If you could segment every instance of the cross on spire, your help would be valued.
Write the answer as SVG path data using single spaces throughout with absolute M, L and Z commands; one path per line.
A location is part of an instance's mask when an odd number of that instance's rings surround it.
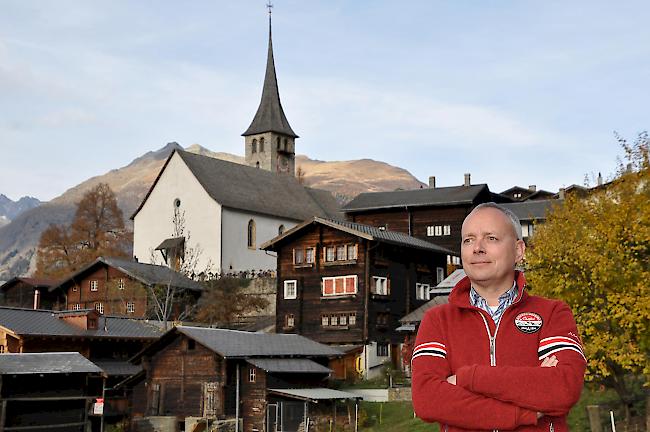
M 273 4 L 269 1 L 266 5 L 266 7 L 268 8 L 268 12 L 270 16 L 272 13 Z

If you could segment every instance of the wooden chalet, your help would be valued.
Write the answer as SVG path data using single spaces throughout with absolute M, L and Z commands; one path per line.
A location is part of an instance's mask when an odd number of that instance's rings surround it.
M 67 310 L 97 309 L 101 314 L 112 315 L 121 315 L 138 318 L 152 316 L 147 289 L 159 287 L 165 290 L 167 286 L 190 293 L 188 302 L 194 304 L 204 289 L 199 283 L 190 279 L 184 275 L 165 266 L 142 263 L 132 260 L 119 258 L 99 257 L 92 263 L 50 288 L 50 292 L 59 292 L 63 294 Z M 182 311 L 177 309 L 175 315 Z
M 518 186 L 514 186 L 500 193 L 500 194 L 509 198 L 515 202 L 529 201 L 540 200 L 546 200 L 556 198 L 556 194 L 545 190 L 537 189 L 536 185 L 531 185 L 527 188 Z
M 443 187 L 435 187 L 435 182 L 428 188 L 387 192 L 361 193 L 342 209 L 348 220 L 406 234 L 423 240 L 430 241 L 449 250 L 455 259 L 449 258 L 455 264 L 460 264 L 461 225 L 465 218 L 476 205 L 486 202 L 510 202 L 510 198 L 491 192 L 486 184 L 470 184 L 469 175 L 466 175 L 465 184 L 461 186 Z
M 134 430 L 145 430 L 160 416 L 174 416 L 180 422 L 198 418 L 205 419 L 212 424 L 243 423 L 242 431 L 292 431 L 305 430 L 307 418 L 329 424 L 338 401 L 357 400 L 355 395 L 325 388 L 331 371 L 327 366 L 329 359 L 342 354 L 335 349 L 297 335 L 259 333 L 223 329 L 177 326 L 165 333 L 161 338 L 131 360 L 142 365 L 144 371 L 121 384 L 129 388 Z M 347 410 L 339 410 L 340 414 L 347 418 Z M 341 416 L 338 420 L 340 425 L 343 421 Z
M 65 308 L 65 300 L 60 293 L 48 291 L 52 287 L 58 285 L 59 281 L 48 279 L 43 279 L 24 277 L 14 277 L 0 286 L 0 305 L 5 306 L 25 308 L 58 310 Z
M 139 352 L 147 345 L 156 340 L 163 332 L 159 323 L 136 319 L 103 316 L 93 309 L 70 311 L 53 311 L 0 307 L 0 353 L 31 353 L 68 351 L 77 352 L 94 362 L 106 372 L 109 388 L 131 375 L 139 372 L 141 368 L 128 362 L 129 358 Z M 107 398 L 106 416 L 118 419 L 126 414 L 126 399 L 118 394 L 109 394 Z
M 522 233 L 523 239 L 528 245 L 529 239 L 533 236 L 536 225 L 544 223 L 548 213 L 556 206 L 561 206 L 564 200 L 558 199 L 543 199 L 512 203 L 505 203 L 501 205 L 510 210 L 519 218 L 522 228 Z
M 61 352 L 55 353 L 21 354 L 3 354 L 0 358 L 0 432 L 31 432 L 53 430 L 87 432 L 100 430 L 100 417 L 91 417 L 93 405 L 102 397 L 104 374 L 100 368 L 76 352 Z
M 299 334 L 323 343 L 348 346 L 344 349 L 359 358 L 357 346 L 363 346 L 355 372 L 344 367 L 343 374 L 337 368 L 338 378 L 348 379 L 360 372 L 369 378 L 380 371 L 383 364 L 388 361 L 399 364 L 399 347 L 402 337 L 395 329 L 399 326 L 398 319 L 430 300 L 430 288 L 446 277 L 446 258 L 452 251 L 408 235 L 348 221 L 339 221 L 317 217 L 304 222 L 263 245 L 263 249 L 276 252 L 278 257 L 276 308 L 276 332 Z

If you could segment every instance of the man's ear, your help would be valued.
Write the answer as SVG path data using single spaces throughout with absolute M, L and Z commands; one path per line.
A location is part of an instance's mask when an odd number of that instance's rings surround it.
M 515 245 L 516 251 L 515 249 L 516 257 L 516 264 L 517 264 L 521 263 L 524 259 L 526 246 L 524 241 L 522 240 L 517 240 Z

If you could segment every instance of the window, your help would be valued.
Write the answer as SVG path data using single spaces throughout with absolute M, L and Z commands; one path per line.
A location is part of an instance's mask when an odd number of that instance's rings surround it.
M 259 143 L 259 152 L 264 152 L 264 144 L 265 142 L 264 137 L 261 137 Z
M 416 284 L 416 298 L 419 300 L 430 300 L 430 292 L 429 288 L 430 288 L 429 284 L 417 283 Z
M 516 200 L 517 199 L 522 197 L 522 194 L 518 192 L 516 194 L 515 192 L 513 196 Z
M 81 310 L 81 306 L 78 302 L 77 304 L 74 304 L 72 308 L 72 310 Z
M 438 267 L 436 269 L 436 278 L 437 284 L 439 284 L 443 281 L 445 276 L 445 272 L 444 268 Z
M 256 369 L 253 367 L 252 366 L 249 370 L 249 382 L 251 383 L 255 383 L 256 381 Z
M 281 139 L 282 138 L 278 137 L 276 139 L 277 150 L 281 150 Z
M 326 260 L 327 262 L 331 262 L 335 261 L 335 256 L 336 258 L 335 251 L 336 253 L 335 247 L 331 246 L 327 246 L 329 247 L 326 247 Z
M 390 314 L 386 312 L 379 312 L 381 313 L 377 313 L 376 320 L 376 324 L 379 326 L 387 326 L 390 322 Z
M 451 235 L 451 229 L 450 225 L 444 225 L 443 228 L 443 234 L 444 236 L 448 236 Z
M 306 263 L 310 264 L 314 263 L 315 251 L 315 249 L 313 248 L 307 248 L 305 251 L 305 259 Z
M 289 314 L 285 315 L 285 327 L 288 328 L 293 328 L 295 324 L 295 319 L 293 314 Z
M 99 302 L 98 302 L 94 304 L 94 308 L 101 314 L 105 313 L 104 312 L 104 307 L 103 303 Z
M 348 315 L 348 322 L 349 326 L 353 326 L 356 325 L 356 313 L 352 313 Z
M 252 153 L 256 153 L 257 151 L 257 141 L 258 140 L 254 139 L 252 141 Z
M 442 235 L 443 229 L 442 231 L 442 226 L 438 225 L 437 224 L 434 228 L 434 235 L 437 236 L 442 236 Z
M 299 249 L 294 249 L 294 265 L 312 265 L 315 261 L 315 248 L 311 248 Z
M 278 235 L 279 235 L 283 234 L 285 230 L 285 226 L 284 225 L 280 225 L 278 229 Z
M 297 297 L 297 281 L 295 280 L 288 280 L 284 281 L 284 298 L 287 299 L 296 299 Z
M 118 289 L 120 290 L 124 290 L 125 288 L 125 283 L 124 279 L 119 279 L 118 282 Z
M 329 315 L 322 315 L 321 320 L 322 320 L 321 325 L 325 327 L 325 326 L 329 326 Z
M 299 265 L 304 264 L 304 250 L 300 249 L 294 249 L 294 265 Z
M 389 352 L 387 343 L 377 343 L 377 356 L 380 357 L 388 357 L 389 354 L 387 353 Z
M 357 293 L 357 275 L 349 275 L 351 276 L 327 277 L 323 277 L 322 290 L 322 296 L 331 296 L 355 294 Z
M 255 247 L 255 242 L 256 230 L 255 221 L 251 219 L 248 223 L 247 236 L 247 245 L 249 249 L 254 249 Z
M 216 417 L 218 413 L 220 400 L 219 393 L 220 388 L 219 383 L 215 382 L 203 382 L 203 417 Z
M 90 290 L 91 291 L 98 291 L 98 281 L 96 280 L 92 280 L 89 282 Z
M 388 285 L 388 278 L 384 277 L 373 276 L 373 282 L 372 291 L 374 294 L 381 295 L 387 295 L 389 294 Z
M 126 309 L 127 313 L 134 313 L 135 311 L 135 304 L 133 301 L 129 301 L 126 306 Z
M 339 318 L 339 324 L 342 326 L 346 326 L 347 324 L 347 315 L 345 314 L 341 314 Z
M 328 246 L 324 248 L 324 256 L 325 262 L 346 261 L 351 261 L 357 259 L 357 244 L 343 244 L 341 245 Z
M 338 315 L 331 315 L 330 318 L 330 325 L 333 326 L 337 326 L 338 324 Z
M 434 236 L 434 226 L 427 226 L 427 236 Z
M 353 260 L 357 258 L 356 253 L 357 252 L 356 245 L 348 245 L 347 248 L 347 260 Z
M 321 315 L 321 324 L 323 327 L 334 326 L 341 328 L 346 328 L 352 326 L 356 324 L 356 313 L 352 312 L 353 313 L 344 313 L 328 315 Z
M 523 238 L 532 237 L 534 231 L 534 227 L 533 224 L 525 223 L 521 223 L 522 229 L 522 236 Z
M 347 260 L 346 259 L 346 246 L 344 245 L 340 245 L 336 247 L 336 260 L 341 261 Z
M 436 225 L 434 226 L 427 226 L 427 236 L 447 236 L 451 235 L 451 226 L 449 225 Z

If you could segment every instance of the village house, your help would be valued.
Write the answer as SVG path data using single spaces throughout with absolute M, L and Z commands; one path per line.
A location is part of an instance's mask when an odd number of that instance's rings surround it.
M 514 186 L 506 190 L 501 192 L 500 195 L 506 196 L 515 202 L 527 201 L 540 200 L 545 200 L 557 198 L 557 194 L 547 191 L 539 189 L 538 190 L 536 185 L 529 185 L 528 188 L 518 186 Z
M 76 352 L 59 352 L 55 353 L 21 354 L 2 354 L 0 364 L 0 431 L 18 431 L 59 430 L 85 432 L 100 431 L 100 417 L 92 417 L 95 402 L 101 401 L 104 382 L 104 373 L 100 368 Z
M 280 100 L 274 62 L 270 26 L 269 22 L 268 56 L 261 100 L 253 121 L 244 133 L 245 155 L 246 166 L 176 149 L 169 157 L 141 204 L 132 216 L 134 224 L 134 254 L 140 262 L 159 263 L 164 262 L 173 267 L 178 267 L 188 251 L 192 251 L 194 271 L 221 274 L 273 270 L 276 266 L 275 258 L 259 250 L 259 245 L 309 217 L 340 217 L 338 205 L 330 192 L 304 187 L 295 176 L 295 140 L 297 136 L 287 121 Z
M 95 309 L 68 311 L 53 311 L 0 307 L 0 353 L 33 353 L 66 351 L 79 353 L 101 367 L 107 375 L 107 387 L 111 388 L 120 381 L 137 372 L 141 369 L 128 362 L 129 358 L 157 339 L 162 333 L 161 325 L 157 322 L 121 317 L 111 317 L 102 315 Z M 119 394 L 113 395 L 108 393 L 105 415 L 118 419 L 126 415 L 126 400 Z
M 50 279 L 43 279 L 24 277 L 14 277 L 0 286 L 0 305 L 4 306 L 39 309 L 49 309 L 56 310 L 64 308 L 65 300 L 58 292 L 53 292 L 49 291 L 50 287 L 57 285 L 58 281 Z
M 522 234 L 524 241 L 528 244 L 533 235 L 537 225 L 545 222 L 548 212 L 552 211 L 555 206 L 561 206 L 564 200 L 556 199 L 541 199 L 539 200 L 531 200 L 520 202 L 502 204 L 503 207 L 509 209 L 519 218 L 522 228 Z
M 388 230 L 401 232 L 414 237 L 431 242 L 450 250 L 448 262 L 458 265 L 460 261 L 461 226 L 464 219 L 476 205 L 486 202 L 510 202 L 509 198 L 491 192 L 486 184 L 471 184 L 470 174 L 465 174 L 464 184 L 460 186 L 436 187 L 435 177 L 430 178 L 429 187 L 420 189 L 365 193 L 360 194 L 341 209 L 350 221 L 369 225 Z
M 282 430 L 287 431 L 305 430 L 307 418 L 327 424 L 334 414 L 333 408 L 339 400 L 357 400 L 355 395 L 326 388 L 331 370 L 327 367 L 329 359 L 342 355 L 336 349 L 313 341 L 298 335 L 256 333 L 224 329 L 177 326 L 165 333 L 161 338 L 134 357 L 132 361 L 143 366 L 143 371 L 122 383 L 130 388 L 134 431 L 146 430 L 166 417 L 176 422 L 186 422 L 185 430 L 201 419 L 214 423 L 231 423 L 240 421 L 245 432 Z
M 376 376 L 387 361 L 399 366 L 402 337 L 395 329 L 399 326 L 398 319 L 430 300 L 430 289 L 446 277 L 446 255 L 454 253 L 447 249 L 405 234 L 347 221 L 339 221 L 315 217 L 308 220 L 262 245 L 263 250 L 276 252 L 278 257 L 277 278 L 276 332 L 299 334 L 323 343 L 337 345 L 359 357 L 356 369 L 366 377 Z M 343 370 L 345 379 L 350 372 Z
M 60 293 L 65 300 L 65 309 L 70 310 L 96 309 L 100 314 L 111 315 L 122 315 L 137 318 L 155 316 L 152 308 L 149 291 L 158 289 L 164 292 L 168 287 L 179 293 L 185 293 L 185 305 L 177 304 L 171 318 L 178 317 L 184 310 L 184 306 L 190 307 L 196 303 L 203 290 L 201 284 L 165 266 L 137 262 L 133 260 L 119 258 L 99 257 L 92 263 L 51 287 L 50 292 Z

